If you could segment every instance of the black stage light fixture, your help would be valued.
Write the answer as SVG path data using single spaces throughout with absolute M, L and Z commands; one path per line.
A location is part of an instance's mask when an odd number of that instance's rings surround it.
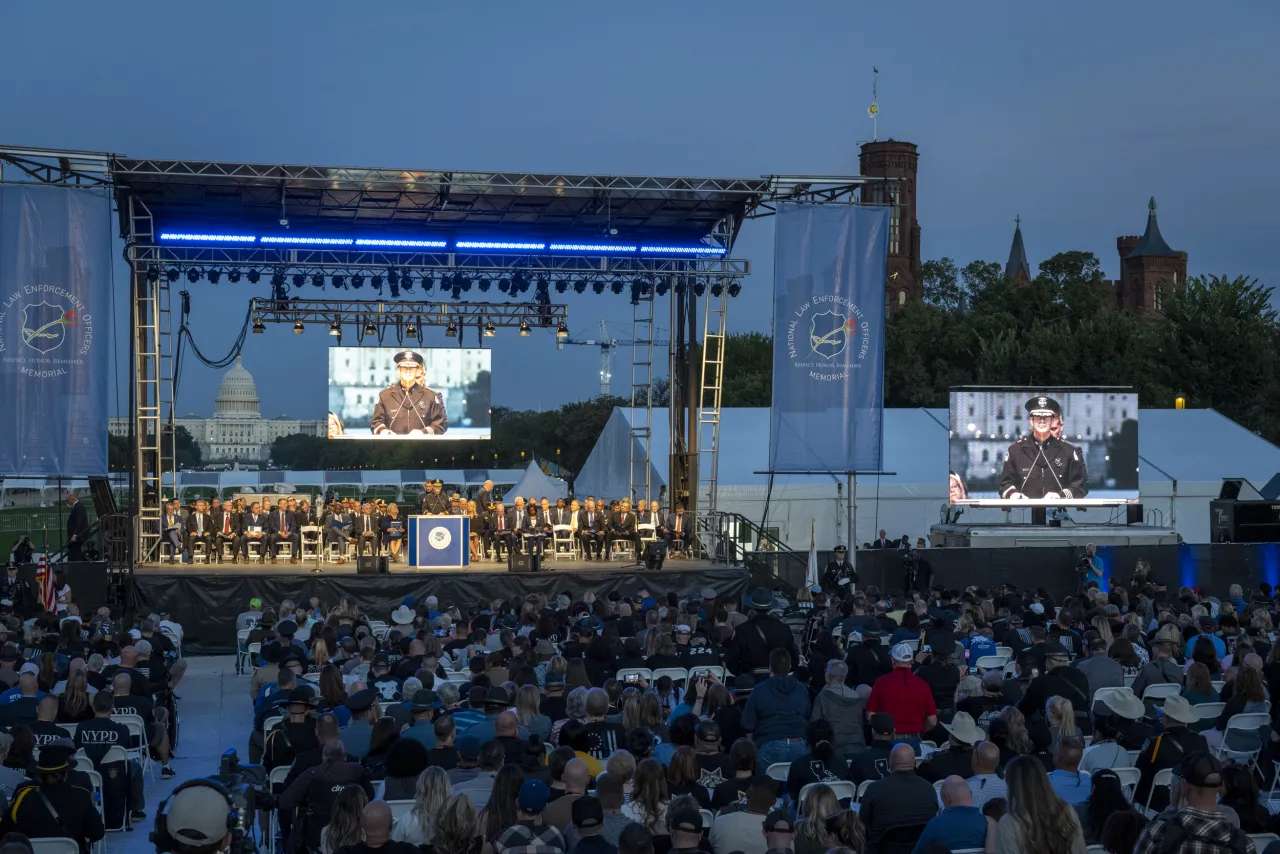
M 465 276 L 461 276 L 461 290 L 465 292 L 469 292 L 472 286 L 472 282 L 469 278 Z
M 483 328 L 483 333 L 484 337 L 492 337 L 496 336 L 496 326 L 490 321 L 486 321 Z
M 193 283 L 193 284 L 199 281 L 200 277 L 200 271 L 194 267 L 188 269 L 186 274 L 188 282 Z
M 296 335 L 302 335 L 305 331 L 305 327 L 301 319 L 296 319 L 293 328 L 293 333 Z
M 686 292 L 686 284 L 683 278 L 677 280 L 673 287 L 674 293 L 678 296 L 683 296 Z
M 415 282 L 413 277 L 408 274 L 404 274 L 401 278 L 401 289 L 407 293 L 412 292 Z
M 364 326 L 364 334 L 367 336 L 372 336 L 377 334 L 377 328 L 372 319 L 366 319 Z
M 567 326 L 563 320 L 560 320 L 557 328 L 556 335 L 558 339 L 565 339 L 569 337 L 569 331 Z
M 340 274 L 331 276 L 331 282 L 334 287 L 340 289 L 345 289 L 346 284 L 344 276 Z
M 568 282 L 563 279 L 558 279 L 555 283 L 555 289 L 557 293 L 565 293 L 568 287 Z
M 522 337 L 528 337 L 530 334 L 530 326 L 527 320 L 521 319 L 519 326 L 519 335 Z
M 160 271 L 154 266 L 148 266 L 146 276 L 148 282 L 154 284 L 158 282 L 160 278 Z
M 261 275 L 258 270 L 250 270 L 247 274 L 248 281 L 252 284 L 258 284 L 260 281 Z
M 509 292 L 511 285 L 511 280 L 503 276 L 499 281 L 497 286 L 499 291 L 503 293 Z
M 700 281 L 696 281 L 694 285 L 694 290 L 695 296 L 700 297 L 704 295 L 706 288 L 705 282 Z
M 457 327 L 454 321 L 450 320 L 446 325 L 445 332 L 446 337 L 457 337 Z
M 170 283 L 175 283 L 179 280 L 181 273 L 179 269 L 175 268 L 168 268 L 166 272 L 166 277 Z
M 666 296 L 670 288 L 670 281 L 669 277 L 661 277 L 658 281 L 655 287 L 655 292 L 658 297 Z
M 484 292 L 489 291 L 491 284 L 490 280 L 485 277 L 481 277 L 478 281 L 478 287 L 479 291 Z
M 329 335 L 341 337 L 341 325 L 339 321 L 335 319 L 336 320 L 331 321 L 329 327 Z
M 389 285 L 399 285 L 399 275 L 395 269 L 389 269 L 386 274 L 386 279 Z
M 265 331 L 265 326 L 261 318 L 262 317 L 256 317 L 252 327 L 252 332 L 255 334 L 263 334 Z
M 411 318 L 408 322 L 405 328 L 405 334 L 409 337 L 417 337 L 418 331 L 416 323 Z
M 741 293 L 741 283 L 734 281 L 728 285 L 727 290 L 729 297 L 735 298 Z
M 272 274 L 271 283 L 273 287 L 278 288 L 285 286 L 285 275 L 281 272 L 278 271 Z
M 585 293 L 587 286 L 586 280 L 579 279 L 573 283 L 574 292 L 580 294 Z
M 300 288 L 304 286 L 306 282 L 306 274 L 296 273 L 292 277 L 292 285 L 296 288 Z
M 221 271 L 217 268 L 208 270 L 206 275 L 210 283 L 217 284 L 222 276 Z
M 718 298 L 723 294 L 723 286 L 721 282 L 717 280 L 716 282 L 711 285 L 711 295 Z
M 351 286 L 355 289 L 361 289 L 364 284 L 364 276 L 358 273 L 351 276 Z
M 623 282 L 616 279 L 612 281 L 610 286 L 612 291 L 615 295 L 619 295 L 622 293 L 624 286 Z
M 229 282 L 234 284 L 239 282 L 241 277 L 241 272 L 237 269 L 228 270 L 227 277 Z
M 603 294 L 605 288 L 605 284 L 603 280 L 596 279 L 592 284 L 592 289 L 595 294 Z
M 638 306 L 640 302 L 642 287 L 638 282 L 633 282 L 630 287 L 630 303 L 634 306 Z
M 390 281 L 389 286 L 391 297 L 397 300 L 400 296 L 400 288 L 398 282 L 394 281 Z
M 324 287 L 324 278 L 323 274 L 319 273 L 314 273 L 311 277 L 311 282 L 313 286 L 318 287 Z
M 376 291 L 381 292 L 383 281 L 383 277 L 380 275 L 373 275 L 370 280 L 371 287 Z
M 430 293 L 433 288 L 434 284 L 434 278 L 430 275 L 425 275 L 422 279 L 422 285 L 424 292 Z

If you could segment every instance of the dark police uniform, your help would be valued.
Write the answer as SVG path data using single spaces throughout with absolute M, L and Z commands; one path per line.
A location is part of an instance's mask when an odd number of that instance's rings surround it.
M 762 588 L 753 593 L 748 606 L 757 609 L 757 614 L 737 627 L 726 649 L 725 666 L 735 674 L 749 673 L 753 670 L 767 668 L 771 651 L 776 648 L 786 649 L 790 654 L 793 662 L 798 662 L 799 658 L 794 636 L 791 630 L 786 624 L 765 612 L 769 605 L 770 594 Z
M 821 577 L 821 585 L 824 592 L 840 595 L 850 592 L 850 585 L 856 585 L 859 580 L 851 562 L 847 559 L 842 562 L 833 559 L 827 563 Z M 845 583 L 840 583 L 843 578 Z
M 447 417 L 442 394 L 419 383 L 406 390 L 399 381 L 379 393 L 372 415 L 371 430 L 375 434 L 388 431 L 398 435 L 407 435 L 415 429 L 427 434 L 440 435 L 447 431 Z M 413 363 L 420 367 L 424 365 L 423 357 L 414 351 L 403 351 L 395 356 L 396 364 Z
M 94 804 L 92 791 L 83 786 L 82 774 L 73 782 L 65 777 L 59 782 L 42 785 L 30 782 L 20 785 L 15 791 L 13 799 L 0 822 L 0 834 L 12 832 L 22 833 L 31 838 L 67 837 L 77 841 L 83 854 L 88 854 L 90 845 L 103 838 L 105 831 L 102 819 Z M 51 746 L 42 749 L 37 772 L 67 770 L 74 747 Z
M 7 600 L 11 602 L 14 611 L 21 613 L 26 611 L 34 600 L 30 585 L 24 580 L 16 576 L 10 578 L 7 574 L 0 581 L 0 600 Z
M 1088 492 L 1088 474 L 1081 448 L 1065 441 L 1051 436 L 1038 443 L 1032 434 L 1018 439 L 1009 446 L 1000 479 L 1000 498 L 1006 499 L 1018 494 L 1030 499 L 1039 499 L 1053 493 L 1064 499 L 1085 497 Z M 1060 415 L 1060 406 L 1055 399 L 1044 397 L 1029 399 L 1025 407 L 1030 415 Z
M 448 515 L 451 509 L 451 504 L 448 498 L 443 493 L 427 492 L 422 499 L 422 513 L 429 515 Z

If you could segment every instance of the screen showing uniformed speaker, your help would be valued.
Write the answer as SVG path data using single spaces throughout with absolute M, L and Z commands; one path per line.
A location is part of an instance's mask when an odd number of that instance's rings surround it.
M 954 505 L 1039 506 L 1081 507 L 1117 504 L 1139 500 L 1138 397 L 1132 388 L 984 388 L 955 388 L 950 391 L 949 502 Z
M 490 413 L 491 352 L 485 349 L 390 347 L 334 347 L 329 350 L 328 392 L 329 396 L 328 431 L 329 439 L 390 440 L 471 440 L 491 438 Z

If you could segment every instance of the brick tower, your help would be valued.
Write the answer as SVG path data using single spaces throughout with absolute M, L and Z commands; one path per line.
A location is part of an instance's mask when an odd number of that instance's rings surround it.
M 895 203 L 895 213 L 890 226 L 886 284 L 886 307 L 891 312 L 910 301 L 922 300 L 922 285 L 920 281 L 920 227 L 916 217 L 917 202 L 916 187 L 918 153 L 916 144 L 889 139 L 861 144 L 859 159 L 861 176 L 869 178 L 888 178 L 897 180 L 870 183 L 862 188 L 862 202 Z
M 1185 288 L 1188 253 L 1171 249 L 1160 232 L 1156 212 L 1156 202 L 1153 196 L 1149 203 L 1149 215 L 1145 233 L 1141 237 L 1125 236 L 1117 238 L 1117 248 L 1120 258 L 1120 277 L 1115 283 L 1117 307 L 1121 311 L 1148 312 L 1160 310 L 1158 285 L 1162 284 L 1174 288 Z

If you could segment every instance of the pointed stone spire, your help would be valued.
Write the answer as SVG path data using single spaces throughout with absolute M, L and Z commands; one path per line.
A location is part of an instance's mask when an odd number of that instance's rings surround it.
M 1020 283 L 1027 283 L 1031 277 L 1022 234 L 1020 226 L 1020 215 L 1015 217 L 1015 231 L 1008 260 L 1005 269 L 1005 275 L 1009 280 Z
M 1155 198 L 1151 197 L 1149 201 L 1149 215 L 1145 233 L 1133 250 L 1127 257 L 1134 258 L 1146 256 L 1167 257 L 1176 257 L 1179 253 L 1169 247 L 1162 235 L 1159 228 L 1156 211 L 1157 207 Z

